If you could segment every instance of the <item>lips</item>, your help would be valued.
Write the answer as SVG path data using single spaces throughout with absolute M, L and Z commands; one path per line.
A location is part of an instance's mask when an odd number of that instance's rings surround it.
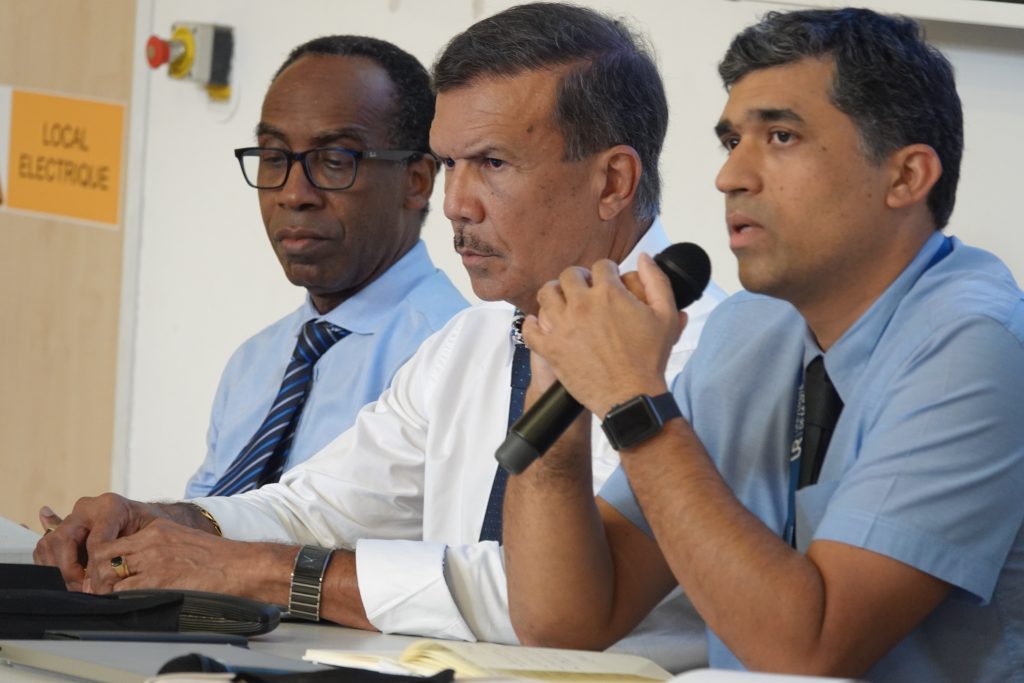
M 497 251 L 485 243 L 466 233 L 462 230 L 457 230 L 454 236 L 453 243 L 454 250 L 461 256 L 464 262 L 470 261 L 474 261 L 497 255 Z
M 734 250 L 743 248 L 749 246 L 764 227 L 747 214 L 737 211 L 727 212 L 726 221 L 730 238 L 730 248 Z
M 751 228 L 761 228 L 762 226 L 749 216 L 740 212 L 732 212 L 727 215 L 726 220 L 730 234 L 743 232 Z
M 299 254 L 314 249 L 327 242 L 329 238 L 321 233 L 305 227 L 291 226 L 277 229 L 274 233 L 274 239 L 288 254 Z

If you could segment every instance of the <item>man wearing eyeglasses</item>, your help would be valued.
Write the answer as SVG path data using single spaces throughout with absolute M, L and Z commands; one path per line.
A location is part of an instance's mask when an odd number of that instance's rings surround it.
M 256 146 L 234 150 L 246 182 L 256 188 L 267 235 L 289 282 L 307 289 L 308 297 L 299 309 L 247 340 L 230 359 L 216 394 L 208 434 L 208 456 L 186 486 L 186 497 L 236 494 L 279 480 L 283 471 L 309 458 L 351 425 L 358 410 L 386 388 L 398 367 L 466 302 L 443 273 L 434 267 L 419 236 L 436 172 L 436 161 L 427 151 L 433 100 L 427 72 L 413 56 L 382 40 L 352 36 L 321 37 L 295 48 L 276 74 L 264 100 Z

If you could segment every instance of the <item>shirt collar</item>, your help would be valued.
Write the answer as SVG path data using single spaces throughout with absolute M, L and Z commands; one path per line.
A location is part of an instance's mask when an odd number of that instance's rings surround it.
M 824 356 L 826 370 L 841 398 L 845 401 L 862 372 L 876 346 L 900 304 L 919 279 L 932 264 L 932 260 L 947 238 L 937 230 L 925 243 L 912 261 L 869 308 L 836 342 Z M 805 335 L 804 367 L 817 355 L 822 353 L 811 331 L 807 329 Z
M 627 272 L 637 270 L 640 253 L 646 253 L 653 256 L 672 244 L 671 243 L 658 216 L 652 223 L 628 255 L 622 261 L 619 265 L 620 272 Z
M 408 296 L 410 291 L 422 280 L 437 272 L 421 239 L 402 257 L 371 283 L 324 315 L 320 315 L 313 304 L 310 295 L 306 295 L 303 321 L 313 318 L 325 320 L 357 334 L 370 334 L 389 322 L 393 318 L 394 308 L 402 304 Z

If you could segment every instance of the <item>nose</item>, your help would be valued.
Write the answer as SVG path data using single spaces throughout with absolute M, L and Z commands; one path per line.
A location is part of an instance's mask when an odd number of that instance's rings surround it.
M 479 196 L 478 185 L 469 164 L 462 162 L 455 162 L 451 167 L 445 167 L 444 188 L 445 192 L 444 205 L 444 212 L 447 218 L 454 223 L 479 223 L 483 221 L 484 215 L 483 205 Z
M 730 152 L 716 178 L 716 188 L 727 196 L 743 192 L 756 193 L 761 190 L 761 182 L 758 170 L 761 155 L 752 143 L 744 144 L 741 140 Z
M 300 161 L 293 160 L 285 185 L 277 190 L 277 202 L 280 207 L 295 210 L 304 210 L 321 206 L 323 201 L 323 192 L 311 184 Z

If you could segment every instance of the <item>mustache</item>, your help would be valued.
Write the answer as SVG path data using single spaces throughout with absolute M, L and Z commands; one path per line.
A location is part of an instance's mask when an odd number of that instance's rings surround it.
M 455 232 L 453 238 L 453 247 L 456 252 L 467 250 L 483 255 L 494 255 L 498 252 L 489 245 L 472 235 L 467 235 L 464 229 L 458 228 Z

